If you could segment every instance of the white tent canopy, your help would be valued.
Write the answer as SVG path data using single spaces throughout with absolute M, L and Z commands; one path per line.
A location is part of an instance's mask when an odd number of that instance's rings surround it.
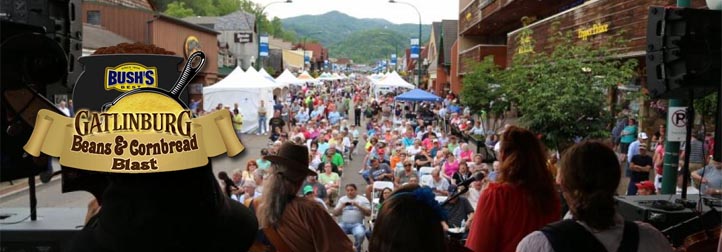
M 273 89 L 277 84 L 273 83 L 256 73 L 254 74 L 255 70 L 244 74 L 242 69 L 236 67 L 228 76 L 215 84 L 203 88 L 203 106 L 205 111 L 211 111 L 219 104 L 228 107 L 232 110 L 235 103 L 239 104 L 240 111 L 244 118 L 242 131 L 245 133 L 252 132 L 258 127 L 258 111 L 261 101 L 263 101 L 268 120 L 271 118 L 273 113 Z
M 288 69 L 285 69 L 283 73 L 276 78 L 276 82 L 278 83 L 287 84 L 296 84 L 294 85 L 302 84 L 305 82 L 301 80 L 300 80 L 293 75 Z
M 400 87 L 412 89 L 416 87 L 414 85 L 407 82 L 400 77 L 396 71 L 393 71 L 385 76 L 382 80 L 375 83 L 374 82 L 375 86 L 380 87 Z
M 275 80 L 264 68 L 260 68 L 262 69 L 258 71 L 259 74 L 264 77 L 275 82 Z
M 319 81 L 313 78 L 307 71 L 303 71 L 302 73 L 297 76 L 297 79 L 304 82 L 305 83 L 318 83 Z
M 276 83 L 275 79 L 274 79 L 263 69 L 259 70 L 261 71 L 257 71 L 252 67 L 250 67 L 246 72 L 244 77 L 246 78 L 243 80 L 248 80 L 248 82 L 253 83 L 263 83 L 267 86 L 265 87 L 276 88 L 280 88 L 288 85 Z M 267 77 L 263 74 L 264 72 L 267 76 Z
M 323 72 L 316 80 L 322 81 L 327 80 L 335 80 L 332 76 L 332 75 L 326 72 Z

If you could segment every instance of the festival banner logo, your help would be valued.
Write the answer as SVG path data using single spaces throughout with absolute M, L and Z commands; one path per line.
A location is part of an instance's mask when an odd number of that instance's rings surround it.
M 151 173 L 177 171 L 204 166 L 209 162 L 209 158 L 225 153 L 229 156 L 235 156 L 244 149 L 232 127 L 231 113 L 227 110 L 220 110 L 198 118 L 193 118 L 193 114 L 178 98 L 179 94 L 204 64 L 206 58 L 202 52 L 195 52 L 189 58 L 175 85 L 169 91 L 151 86 L 157 83 L 158 72 L 154 67 L 135 63 L 106 68 L 104 87 L 124 92 L 113 101 L 104 105 L 101 111 L 80 110 L 72 118 L 47 110 L 39 110 L 33 133 L 24 148 L 26 152 L 34 156 L 39 156 L 41 152 L 54 157 L 60 157 L 60 165 L 90 171 L 116 173 Z M 197 66 L 193 66 L 193 62 L 197 62 Z
M 140 63 L 130 62 L 113 67 L 107 67 L 105 71 L 104 83 L 106 90 L 111 90 L 113 89 L 122 92 L 130 91 L 137 88 L 146 87 L 152 87 L 154 88 L 158 86 L 157 81 L 157 68 L 153 67 L 147 67 Z

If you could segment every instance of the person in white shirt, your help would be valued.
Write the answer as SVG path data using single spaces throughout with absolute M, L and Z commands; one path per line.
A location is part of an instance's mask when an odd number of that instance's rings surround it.
M 440 175 L 440 169 L 439 167 L 435 167 L 432 172 L 431 174 L 431 178 L 426 181 L 422 181 L 422 185 L 424 185 L 430 187 L 437 196 L 448 196 L 448 189 L 450 185 L 448 180 L 447 180 Z
M 479 181 L 471 182 L 471 186 L 467 194 L 467 198 L 469 201 L 474 210 L 476 210 L 478 201 L 481 194 L 483 188 L 482 186 L 483 182 Z
M 366 234 L 364 223 L 364 218 L 371 215 L 370 203 L 366 197 L 358 196 L 357 193 L 357 188 L 355 184 L 347 184 L 345 188 L 346 192 L 346 196 L 341 197 L 332 212 L 333 216 L 339 216 L 339 224 L 344 233 L 353 235 L 355 239 L 355 245 L 357 252 L 361 252 L 361 246 L 365 238 Z
M 615 152 L 605 144 L 600 142 L 583 142 L 568 149 L 560 162 L 561 168 L 557 177 L 557 183 L 561 185 L 562 194 L 568 203 L 570 211 L 563 221 L 550 224 L 544 227 L 539 231 L 535 231 L 526 236 L 517 246 L 516 251 L 520 252 L 559 251 L 563 248 L 572 251 L 617 251 L 672 252 L 673 248 L 665 237 L 659 231 L 649 224 L 640 222 L 625 221 L 616 210 L 614 197 L 621 178 L 621 168 Z
M 244 202 L 249 201 L 254 198 L 256 198 L 261 195 L 261 193 L 256 191 L 256 183 L 252 180 L 247 180 L 243 182 L 243 194 L 239 197 L 235 195 L 232 195 L 231 198 L 240 202 L 243 204 Z
M 60 101 L 57 107 L 64 114 L 69 117 L 70 116 L 70 111 L 68 107 L 67 108 L 66 103 L 63 99 L 63 101 Z
M 416 139 L 413 145 L 406 148 L 406 152 L 410 155 L 408 156 L 414 156 L 418 154 L 422 151 L 421 142 L 421 140 Z

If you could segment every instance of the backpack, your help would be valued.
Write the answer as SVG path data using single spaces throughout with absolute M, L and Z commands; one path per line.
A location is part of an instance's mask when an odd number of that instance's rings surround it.
M 541 231 L 545 236 L 551 245 L 555 252 L 570 252 L 574 251 L 597 252 L 606 252 L 604 245 L 591 233 L 580 224 L 573 220 L 565 220 L 550 224 L 542 228 Z M 635 252 L 638 250 L 639 236 L 639 232 L 637 224 L 631 221 L 624 221 L 623 237 L 617 252 Z

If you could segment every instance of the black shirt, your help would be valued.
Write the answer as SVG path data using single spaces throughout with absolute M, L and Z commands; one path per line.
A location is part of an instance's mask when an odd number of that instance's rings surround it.
M 458 185 L 464 181 L 470 178 L 472 174 L 469 172 L 465 174 L 463 174 L 459 172 L 455 172 L 452 177 L 457 185 Z
M 455 203 L 450 203 L 444 206 L 444 208 L 448 213 L 448 218 L 447 223 L 449 227 L 460 227 L 462 220 L 467 220 L 469 214 L 475 212 L 469 201 L 464 197 L 458 197 Z
M 420 153 L 416 155 L 415 154 L 414 162 L 414 166 L 418 169 L 421 167 L 427 166 L 431 166 L 431 162 L 421 165 L 417 165 L 417 161 L 420 161 L 425 162 L 430 160 L 424 155 Z
M 282 133 L 283 131 L 283 126 L 285 126 L 285 122 L 279 117 L 274 117 L 269 120 L 269 124 L 271 127 L 272 132 L 276 132 L 276 128 L 279 128 Z
M 635 164 L 639 166 L 648 166 L 653 167 L 653 162 L 652 157 L 651 157 L 647 155 L 641 155 L 639 154 L 632 157 L 631 163 Z M 636 182 L 641 181 L 648 180 L 649 176 L 649 172 L 644 172 L 632 171 L 632 173 L 631 180 Z

